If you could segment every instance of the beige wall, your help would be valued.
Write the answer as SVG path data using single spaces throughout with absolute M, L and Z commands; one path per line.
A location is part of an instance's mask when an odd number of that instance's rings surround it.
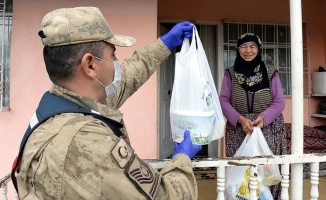
M 109 1 L 97 0 L 88 1 L 84 0 L 58 0 L 54 1 L 34 0 L 14 0 L 13 15 L 10 80 L 11 78 L 11 107 L 9 112 L 0 112 L 0 178 L 10 172 L 11 166 L 14 159 L 18 152 L 20 142 L 31 117 L 34 112 L 43 93 L 49 89 L 51 85 L 46 72 L 42 56 L 42 45 L 40 39 L 37 34 L 39 30 L 42 17 L 49 11 L 62 7 L 89 6 L 94 6 L 99 7 L 107 19 L 114 32 L 127 35 L 134 36 L 137 40 L 136 44 L 132 47 L 128 48 L 117 48 L 117 57 L 121 60 L 132 55 L 135 48 L 140 47 L 153 41 L 157 38 L 157 2 L 152 0 L 111 0 Z M 157 74 L 155 73 L 145 85 L 131 97 L 121 109 L 124 113 L 124 118 L 131 140 L 132 144 L 135 149 L 137 154 L 144 158 L 157 158 Z
M 171 0 L 166 0 L 162 1 L 158 1 L 158 20 L 192 20 L 210 22 L 220 22 L 228 18 L 235 19 L 254 19 L 277 20 L 290 22 L 290 9 L 289 0 L 252 0 L 248 1 L 230 0 L 209 0 L 195 1 L 181 0 L 177 1 Z M 312 72 L 317 71 L 319 65 L 325 65 L 325 56 L 326 34 L 324 30 L 326 26 L 326 18 L 324 14 L 326 10 L 326 2 L 323 0 L 302 0 L 302 21 L 309 23 L 310 31 L 310 71 Z M 316 103 L 318 103 L 316 100 L 309 97 L 304 97 L 304 124 L 312 126 L 318 125 L 326 123 L 326 119 L 310 118 L 310 113 L 315 112 L 317 109 Z M 292 107 L 291 102 L 291 97 L 286 97 L 286 107 L 283 113 L 286 122 L 291 122 Z

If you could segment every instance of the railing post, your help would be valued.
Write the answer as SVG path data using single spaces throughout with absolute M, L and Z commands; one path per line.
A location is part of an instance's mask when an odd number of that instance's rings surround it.
M 14 188 L 14 200 L 18 200 L 19 198 L 18 199 L 18 194 L 16 190 Z
M 1 186 L 2 196 L 2 200 L 8 200 L 7 195 L 7 182 L 4 182 Z
M 315 163 L 311 163 L 311 190 L 310 192 L 311 200 L 318 200 L 319 194 L 318 188 L 319 182 L 319 163 L 317 162 Z
M 296 155 L 303 155 L 303 143 L 304 145 L 303 136 L 304 107 L 303 100 L 303 53 L 302 30 L 302 5 L 301 0 L 290 0 L 290 12 L 291 52 L 291 71 L 292 109 L 292 124 L 291 128 L 292 132 L 291 141 L 291 154 Z M 296 188 L 303 188 L 303 166 L 302 162 L 297 164 L 291 164 L 291 199 L 298 200 L 303 199 L 303 191 Z
M 281 167 L 281 172 L 282 176 L 281 185 L 282 186 L 281 197 L 282 200 L 289 200 L 289 191 L 288 193 L 289 185 L 289 164 L 282 164 Z
M 258 176 L 257 169 L 258 166 L 250 166 L 250 180 L 249 185 L 250 191 L 250 195 L 249 199 L 252 200 L 257 200 L 257 191 L 256 193 L 258 186 L 257 188 L 258 183 L 257 185 Z
M 225 171 L 226 167 L 224 166 L 222 167 L 217 167 L 217 200 L 225 200 L 224 192 L 225 190 Z

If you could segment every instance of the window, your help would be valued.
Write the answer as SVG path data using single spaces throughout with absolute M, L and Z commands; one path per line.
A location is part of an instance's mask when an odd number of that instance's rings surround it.
M 237 54 L 235 46 L 236 46 L 237 40 L 240 35 L 247 32 L 251 32 L 254 33 L 260 37 L 262 41 L 262 57 L 266 64 L 274 65 L 278 70 L 282 85 L 283 89 L 284 95 L 291 95 L 291 49 L 290 30 L 290 26 L 286 23 L 275 22 L 269 23 L 268 22 L 262 23 L 254 23 L 251 21 L 244 21 L 239 22 L 229 22 L 223 23 L 223 45 L 224 69 L 225 69 L 233 65 Z M 310 92 L 309 86 L 310 84 L 308 60 L 307 58 L 308 56 L 307 43 L 305 39 L 306 33 L 308 29 L 306 23 L 303 26 L 303 37 L 304 77 L 304 93 L 307 94 Z
M 4 111 L 9 110 L 10 103 L 9 99 L 10 85 L 9 74 L 10 76 L 10 45 L 11 37 L 12 15 L 12 0 L 0 0 L 0 55 L 0 111 Z

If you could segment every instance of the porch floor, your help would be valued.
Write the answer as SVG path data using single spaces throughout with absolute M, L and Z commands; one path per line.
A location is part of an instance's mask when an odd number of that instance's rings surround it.
M 217 198 L 217 194 L 216 189 L 217 183 L 215 178 L 199 178 L 198 176 L 197 180 L 199 195 L 198 200 L 216 200 Z M 326 189 L 325 191 L 326 185 L 326 176 L 322 176 L 320 177 L 319 178 L 319 188 L 318 186 L 319 192 L 319 199 L 326 199 Z M 309 200 L 310 198 L 310 191 L 311 187 L 310 178 L 305 178 L 307 179 L 303 179 L 303 200 Z M 289 190 L 289 195 L 291 195 L 290 191 Z

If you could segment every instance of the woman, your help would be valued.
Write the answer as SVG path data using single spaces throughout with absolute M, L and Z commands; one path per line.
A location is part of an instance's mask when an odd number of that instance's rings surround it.
M 285 104 L 283 92 L 277 69 L 273 66 L 265 65 L 262 59 L 261 41 L 259 37 L 252 33 L 245 33 L 238 39 L 237 46 L 237 56 L 234 65 L 226 70 L 223 81 L 220 96 L 220 101 L 223 113 L 227 120 L 226 131 L 226 157 L 232 157 L 242 143 L 246 135 L 252 133 L 255 125 L 261 128 L 267 142 L 274 155 L 282 155 L 286 154 L 286 141 L 284 120 L 282 114 Z M 274 199 L 280 199 L 281 189 L 280 184 L 271 187 L 271 191 L 273 195 Z

